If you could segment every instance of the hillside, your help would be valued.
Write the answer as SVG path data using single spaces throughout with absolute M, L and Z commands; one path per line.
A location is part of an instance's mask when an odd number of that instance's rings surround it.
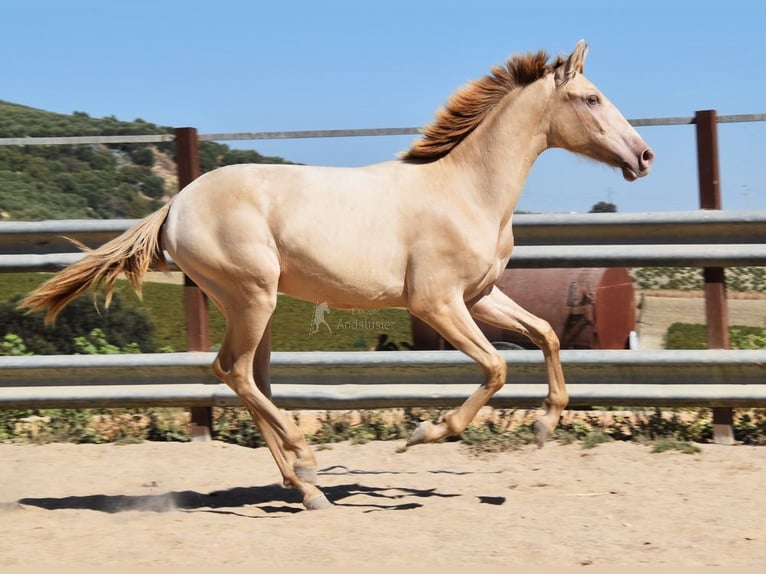
M 29 146 L 0 146 L 0 220 L 28 220 L 86 218 L 139 218 L 158 208 L 166 198 L 176 192 L 174 145 L 170 143 L 148 144 Z M 129 122 L 118 120 L 114 117 L 93 118 L 83 111 L 68 115 L 53 113 L 0 100 L 0 137 L 28 137 L 94 135 L 118 135 L 172 133 L 173 127 L 159 126 L 138 118 Z M 203 173 L 224 165 L 239 163 L 290 163 L 279 157 L 267 157 L 251 150 L 234 150 L 224 144 L 200 142 L 200 162 Z

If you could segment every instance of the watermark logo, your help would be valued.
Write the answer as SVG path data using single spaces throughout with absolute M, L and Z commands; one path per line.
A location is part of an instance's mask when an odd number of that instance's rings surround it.
M 340 311 L 335 318 L 331 320 L 333 327 L 326 317 L 333 312 L 326 302 L 319 302 L 314 307 L 309 335 L 315 335 L 325 331 L 331 335 L 343 331 L 385 331 L 395 328 L 396 322 L 387 318 L 377 309 L 352 310 Z
M 317 334 L 322 326 L 326 328 L 329 334 L 333 332 L 325 317 L 327 315 L 331 312 L 330 308 L 327 303 L 323 302 L 315 305 L 313 314 L 313 318 L 309 335 Z
M 338 317 L 336 324 L 336 331 L 346 330 L 367 331 L 386 331 L 396 327 L 396 322 L 385 318 L 378 309 L 368 309 L 364 310 L 351 310 L 348 317 Z

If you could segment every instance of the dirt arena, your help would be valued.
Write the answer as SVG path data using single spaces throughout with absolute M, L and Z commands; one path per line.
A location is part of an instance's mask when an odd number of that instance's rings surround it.
M 278 486 L 279 476 L 267 450 L 216 443 L 147 443 L 132 445 L 0 445 L 0 566 L 196 565 L 311 566 L 397 565 L 402 566 L 472 566 L 555 565 L 572 566 L 661 565 L 756 566 L 766 564 L 766 447 L 701 445 L 702 453 L 689 455 L 674 451 L 656 454 L 648 447 L 630 443 L 607 443 L 592 449 L 549 443 L 541 451 L 532 446 L 499 454 L 474 455 L 458 442 L 423 445 L 400 453 L 401 442 L 341 443 L 319 451 L 320 484 L 335 507 L 319 512 L 304 511 L 295 492 Z

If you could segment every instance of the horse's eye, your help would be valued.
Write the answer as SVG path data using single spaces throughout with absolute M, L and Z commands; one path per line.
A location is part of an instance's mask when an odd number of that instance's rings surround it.
M 585 97 L 587 105 L 593 107 L 598 105 L 602 102 L 599 96 L 595 94 L 592 94 Z

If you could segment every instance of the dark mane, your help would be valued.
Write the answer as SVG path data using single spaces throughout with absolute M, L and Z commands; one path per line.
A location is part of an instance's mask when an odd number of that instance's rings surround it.
M 429 162 L 444 157 L 476 128 L 493 108 L 511 91 L 528 85 L 541 78 L 565 61 L 559 57 L 549 64 L 547 52 L 541 50 L 536 53 L 513 56 L 503 65 L 493 67 L 489 75 L 469 83 L 456 91 L 449 99 L 445 107 L 439 110 L 433 122 L 421 130 L 422 137 L 414 143 L 410 149 L 401 155 L 402 161 L 415 162 Z

